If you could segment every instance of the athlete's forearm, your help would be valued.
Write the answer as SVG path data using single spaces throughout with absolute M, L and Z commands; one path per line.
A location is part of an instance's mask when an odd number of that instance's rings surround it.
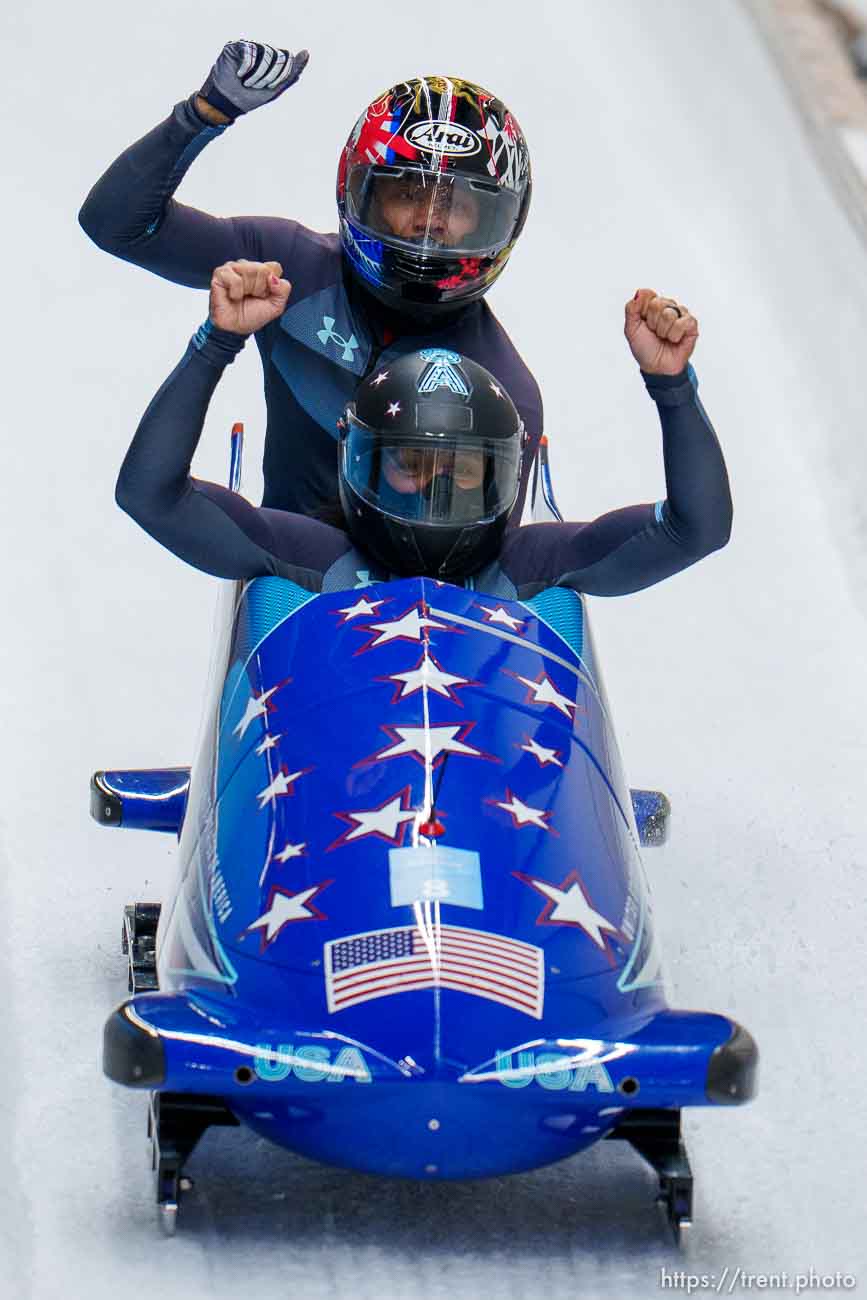
M 79 213 L 79 221 L 86 233 L 104 250 L 190 287 L 206 287 L 215 264 L 250 254 L 232 221 L 219 219 L 174 202 L 173 195 L 191 164 L 204 147 L 226 128 L 205 123 L 188 100 L 178 104 L 168 118 L 124 151 L 110 166 L 93 187 Z
M 519 589 L 535 591 L 554 583 L 599 596 L 621 595 L 639 591 L 679 572 L 727 543 L 731 525 L 732 509 L 726 470 L 719 443 L 686 372 L 678 376 L 645 376 L 649 391 L 658 403 L 662 425 L 667 499 L 654 505 L 635 505 L 612 511 L 588 523 L 545 524 L 518 529 L 516 537 L 507 537 L 504 549 L 504 568 Z
M 160 543 L 193 566 L 221 577 L 248 577 L 273 571 L 269 529 L 260 511 L 226 488 L 190 478 L 190 467 L 202 430 L 209 403 L 223 371 L 243 344 L 243 337 L 205 326 L 197 333 L 181 360 L 149 404 L 126 455 L 116 484 L 117 504 Z
M 725 462 L 715 431 L 698 397 L 695 376 L 690 367 L 688 374 L 680 376 L 644 375 L 649 392 L 657 404 L 662 427 L 666 491 L 662 522 L 681 547 L 699 557 L 725 545 L 729 538 L 732 520 L 732 504 Z

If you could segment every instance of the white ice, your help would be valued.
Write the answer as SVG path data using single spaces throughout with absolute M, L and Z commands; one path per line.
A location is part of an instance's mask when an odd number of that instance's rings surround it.
M 0 771 L 0 1032 L 1 1038 L 0 1296 L 292 1297 L 656 1296 L 661 1270 L 854 1273 L 865 1286 L 865 836 L 867 532 L 867 262 L 749 18 L 733 0 L 481 1 L 458 6 L 232 3 L 59 6 L 40 0 L 7 13 L 2 88 L 4 374 L 0 488 L 4 565 Z M 331 230 L 336 154 L 359 109 L 400 76 L 443 70 L 490 85 L 515 109 L 533 148 L 536 188 L 527 231 L 491 301 L 542 384 L 560 502 L 575 519 L 663 494 L 657 419 L 622 337 L 622 303 L 642 284 L 679 297 L 700 317 L 700 391 L 728 455 L 737 518 L 730 547 L 685 574 L 639 596 L 592 605 L 630 781 L 668 790 L 675 808 L 670 846 L 646 855 L 674 1005 L 726 1012 L 749 1027 L 762 1048 L 761 1097 L 745 1109 L 692 1111 L 685 1121 L 697 1180 L 694 1238 L 682 1261 L 669 1250 L 650 1171 L 617 1143 L 530 1175 L 462 1186 L 389 1183 L 316 1166 L 235 1131 L 208 1135 L 189 1166 L 195 1181 L 176 1240 L 161 1240 L 155 1224 L 141 1096 L 112 1087 L 99 1072 L 102 1021 L 126 990 L 118 939 L 123 903 L 164 897 L 174 878 L 170 839 L 100 830 L 88 818 L 88 776 L 95 767 L 183 764 L 194 750 L 217 583 L 186 568 L 140 533 L 113 505 L 113 478 L 139 415 L 206 313 L 205 298 L 100 254 L 75 224 L 82 197 L 109 160 L 198 86 L 223 41 L 242 34 L 313 51 L 305 78 L 272 108 L 242 122 L 194 163 L 180 197 L 214 212 L 286 214 Z M 227 429 L 239 417 L 260 437 L 265 409 L 252 347 L 218 389 L 197 472 L 224 479 Z M 246 488 L 258 500 L 256 436 L 251 437 Z

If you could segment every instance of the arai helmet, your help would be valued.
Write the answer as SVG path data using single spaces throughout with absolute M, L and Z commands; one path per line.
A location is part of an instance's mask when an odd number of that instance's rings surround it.
M 503 103 L 483 88 L 456 78 L 430 76 L 399 83 L 370 104 L 357 122 L 342 152 L 338 173 L 337 197 L 343 253 L 353 272 L 371 293 L 388 305 L 411 314 L 431 315 L 464 305 L 482 296 L 504 268 L 527 215 L 531 192 L 530 154 L 519 124 Z
M 381 365 L 359 387 L 341 422 L 338 474 L 340 497 L 350 534 L 360 547 L 368 552 L 390 573 L 460 580 L 478 571 L 498 553 L 505 526 L 518 494 L 524 438 L 523 422 L 509 396 L 485 368 L 449 349 L 427 348 Z

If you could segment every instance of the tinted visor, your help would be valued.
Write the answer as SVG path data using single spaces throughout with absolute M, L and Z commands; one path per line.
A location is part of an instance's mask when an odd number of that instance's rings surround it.
M 352 168 L 347 178 L 346 195 L 347 214 L 352 222 L 372 237 L 383 240 L 391 247 L 482 255 L 498 251 L 513 239 L 520 211 L 520 196 L 493 181 L 449 173 L 432 172 L 410 167 L 403 168 L 359 164 Z
M 493 520 L 512 507 L 518 491 L 522 430 L 509 439 L 463 442 L 459 438 L 420 434 L 414 438 L 391 436 L 374 431 L 348 413 L 349 430 L 343 442 L 342 474 L 355 492 L 379 511 L 399 520 L 436 526 L 453 526 Z

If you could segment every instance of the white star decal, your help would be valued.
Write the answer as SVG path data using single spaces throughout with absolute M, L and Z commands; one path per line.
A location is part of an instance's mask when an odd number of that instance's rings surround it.
M 592 907 L 575 872 L 570 873 L 559 887 L 542 880 L 517 872 L 513 872 L 519 879 L 539 892 L 549 900 L 538 919 L 536 924 L 561 924 L 577 926 L 584 930 L 598 947 L 605 949 L 605 942 L 601 931 L 616 933 L 618 929 Z
M 551 830 L 546 819 L 550 817 L 550 812 L 530 807 L 524 803 L 507 788 L 506 792 L 507 802 L 494 801 L 495 805 L 509 813 L 517 827 L 532 825 L 545 830 Z
M 525 621 L 510 614 L 502 606 L 498 606 L 494 609 L 483 606 L 478 606 L 486 615 L 486 622 L 493 624 L 499 624 L 508 628 L 513 631 L 523 628 Z
M 336 611 L 344 616 L 342 623 L 346 622 L 353 618 L 360 616 L 368 616 L 376 614 L 379 606 L 385 602 L 384 598 L 379 600 L 371 601 L 366 598 L 362 597 L 351 606 L 342 608 Z
M 369 835 L 375 835 L 394 844 L 402 844 L 407 823 L 416 817 L 416 810 L 409 806 L 411 798 L 411 787 L 407 786 L 379 806 L 370 810 L 339 812 L 333 814 L 351 826 L 328 849 L 334 848 Z
M 275 802 L 278 797 L 294 794 L 293 783 L 298 779 L 312 770 L 311 768 L 303 769 L 289 774 L 283 766 L 277 773 L 269 785 L 257 795 L 260 811 L 264 808 L 266 804 Z
M 543 672 L 541 678 L 536 680 L 526 678 L 516 674 L 518 680 L 525 684 L 532 693 L 534 703 L 551 705 L 568 718 L 572 716 L 570 711 L 577 709 L 577 704 L 566 696 L 556 690 L 555 686 Z
M 269 733 L 255 750 L 256 756 L 260 756 L 277 745 L 279 741 L 282 737 L 282 733 L 276 734 Z
M 362 630 L 378 633 L 358 652 L 384 644 L 396 639 L 404 639 L 414 641 L 422 641 L 424 629 L 431 628 L 449 630 L 446 624 L 430 618 L 423 614 L 418 606 L 414 606 L 401 617 L 387 622 L 369 625 Z
M 273 705 L 269 705 L 270 697 L 286 683 L 280 683 L 258 696 L 252 695 L 248 700 L 244 715 L 232 732 L 242 739 L 251 722 L 255 719 L 273 710 Z
M 288 842 L 280 852 L 273 855 L 273 860 L 283 863 L 287 862 L 289 859 L 304 856 L 306 848 L 306 842 L 294 844 Z
M 537 743 L 535 739 L 528 739 L 527 743 L 521 745 L 518 747 L 533 755 L 537 760 L 539 765 L 543 767 L 549 763 L 552 763 L 562 768 L 564 765 L 559 757 L 560 751 L 553 748 L 544 747 Z
M 381 728 L 394 739 L 395 743 L 366 760 L 392 758 L 406 755 L 414 757 L 424 765 L 430 762 L 432 766 L 437 766 L 441 754 L 454 753 L 475 757 L 488 758 L 492 756 L 464 743 L 463 738 L 474 724 L 466 724 L 431 726 L 385 726 Z
M 273 889 L 269 898 L 267 910 L 247 928 L 247 933 L 256 929 L 262 930 L 262 949 L 270 945 L 287 923 L 315 919 L 326 919 L 312 903 L 312 898 L 333 882 L 328 880 L 293 894 L 288 893 L 277 888 Z
M 497 398 L 502 398 L 502 392 L 498 385 L 492 381 L 489 384 L 490 389 L 492 390 Z
M 372 386 L 379 386 L 382 382 L 388 378 L 389 373 L 387 370 L 380 372 L 372 382 Z
M 401 410 L 400 402 L 391 402 L 387 409 L 386 414 L 391 417 L 395 417 Z
M 428 689 L 457 703 L 462 703 L 452 688 L 459 685 L 474 685 L 469 679 L 447 673 L 436 660 L 425 651 L 421 659 L 414 669 L 401 673 L 396 673 L 379 680 L 401 683 L 394 697 L 394 702 L 423 689 Z

